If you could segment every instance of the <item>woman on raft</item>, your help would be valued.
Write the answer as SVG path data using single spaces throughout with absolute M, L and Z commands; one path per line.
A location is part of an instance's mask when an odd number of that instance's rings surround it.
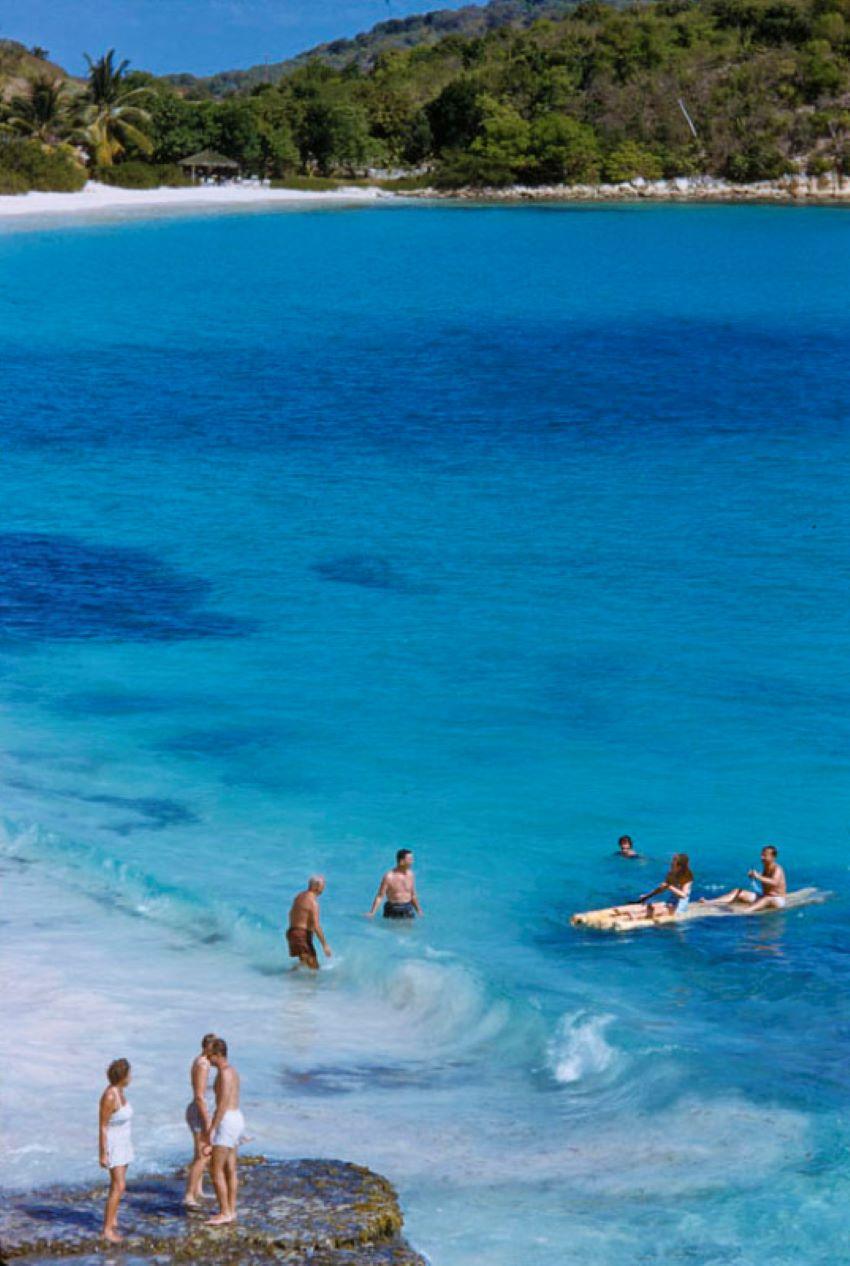
M 678 918 L 687 910 L 690 900 L 694 879 L 687 854 L 679 853 L 673 855 L 668 873 L 663 883 L 639 898 L 640 910 L 633 907 L 620 909 L 616 912 L 632 919 L 657 918 L 660 914 Z M 671 900 L 652 904 L 652 898 L 662 893 L 669 893 Z

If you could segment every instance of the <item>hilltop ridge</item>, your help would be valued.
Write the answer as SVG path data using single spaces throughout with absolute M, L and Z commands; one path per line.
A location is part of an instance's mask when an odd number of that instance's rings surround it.
M 41 49 L 38 54 L 18 41 L 8 38 L 0 38 L 0 99 L 7 99 L 16 94 L 26 90 L 27 86 L 35 80 L 46 75 L 62 80 L 70 78 L 63 68 L 50 60 L 47 54 Z
M 522 29 L 543 18 L 558 18 L 576 7 L 581 0 L 490 0 L 484 4 L 471 4 L 458 9 L 437 9 L 401 18 L 386 19 L 350 38 L 340 38 L 317 45 L 291 58 L 222 72 L 209 76 L 180 73 L 163 76 L 164 80 L 182 89 L 215 97 L 254 87 L 263 83 L 274 83 L 311 61 L 321 61 L 337 70 L 353 63 L 362 70 L 369 69 L 381 54 L 394 49 L 404 50 L 435 44 L 451 35 L 466 39 L 483 36 L 502 27 Z

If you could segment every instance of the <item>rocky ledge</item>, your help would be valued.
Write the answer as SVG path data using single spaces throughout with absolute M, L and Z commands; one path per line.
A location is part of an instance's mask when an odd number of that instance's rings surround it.
M 403 1221 L 395 1191 L 385 1179 L 364 1168 L 337 1161 L 310 1160 L 275 1162 L 248 1158 L 240 1163 L 240 1217 L 237 1225 L 209 1229 L 204 1222 L 214 1208 L 188 1214 L 182 1205 L 183 1182 L 179 1174 L 132 1177 L 118 1218 L 124 1241 L 119 1250 L 109 1248 L 110 1259 L 118 1255 L 127 1266 L 145 1263 L 196 1262 L 211 1266 L 259 1266 L 270 1263 L 318 1266 L 425 1266 L 425 1261 L 401 1237 Z M 54 1188 L 5 1197 L 0 1219 L 0 1262 L 33 1265 L 73 1258 L 79 1266 L 101 1260 L 105 1247 L 99 1237 L 106 1186 L 91 1189 Z
M 564 201 L 587 202 L 628 201 L 767 202 L 793 203 L 818 202 L 850 203 L 850 177 L 828 173 L 820 176 L 790 174 L 771 181 L 741 184 L 710 176 L 684 177 L 652 181 L 639 177 L 621 184 L 508 186 L 504 187 L 418 190 L 404 196 L 413 197 L 505 202 L 518 201 Z

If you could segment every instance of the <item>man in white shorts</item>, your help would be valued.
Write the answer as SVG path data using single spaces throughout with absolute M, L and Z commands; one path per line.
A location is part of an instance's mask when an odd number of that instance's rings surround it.
M 207 1152 L 212 1154 L 211 1174 L 219 1206 L 219 1213 L 207 1221 L 209 1225 L 221 1225 L 236 1222 L 237 1192 L 237 1148 L 244 1135 L 245 1123 L 240 1107 L 240 1080 L 238 1072 L 228 1061 L 227 1043 L 221 1038 L 214 1038 L 209 1045 L 207 1056 L 211 1065 L 217 1069 L 215 1088 L 215 1112 L 204 1141 Z
M 753 885 L 752 889 L 736 888 L 718 898 L 701 900 L 703 904 L 714 905 L 743 905 L 747 914 L 757 913 L 767 909 L 782 909 L 786 906 L 787 882 L 783 867 L 777 863 L 778 851 L 774 846 L 765 846 L 761 852 L 762 871 L 751 870 L 747 873 Z

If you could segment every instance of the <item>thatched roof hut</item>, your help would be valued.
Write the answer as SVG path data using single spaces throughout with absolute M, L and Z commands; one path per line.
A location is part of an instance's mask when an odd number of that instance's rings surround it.
M 199 179 L 212 178 L 217 180 L 234 179 L 238 177 L 240 173 L 239 164 L 233 160 L 208 148 L 179 161 L 179 166 L 190 175 L 194 184 Z

